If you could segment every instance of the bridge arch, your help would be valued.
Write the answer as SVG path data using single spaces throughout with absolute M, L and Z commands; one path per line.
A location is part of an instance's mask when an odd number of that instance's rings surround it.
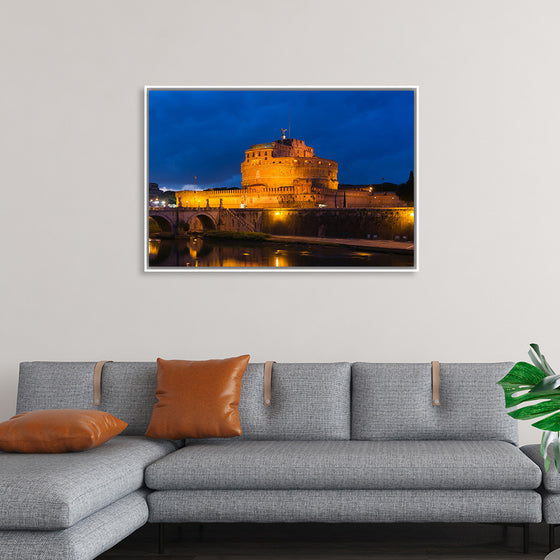
M 150 235 L 159 233 L 163 233 L 170 234 L 174 233 L 174 225 L 166 216 L 160 215 L 150 215 L 149 218 L 149 231 Z
M 191 217 L 188 221 L 189 231 L 194 231 L 217 230 L 217 225 L 215 219 L 210 215 L 206 213 L 197 213 Z

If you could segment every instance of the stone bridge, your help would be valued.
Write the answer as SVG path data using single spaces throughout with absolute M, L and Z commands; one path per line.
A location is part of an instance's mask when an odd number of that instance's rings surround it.
M 250 232 L 261 231 L 263 210 L 255 209 L 234 209 L 222 207 L 193 208 L 183 207 L 176 208 L 149 208 L 149 220 L 156 223 L 161 233 L 174 235 L 191 231 L 205 231 L 212 230 L 223 231 Z
M 415 235 L 414 207 L 330 209 L 294 209 L 272 208 L 260 209 L 215 207 L 195 208 L 181 207 L 177 208 L 149 208 L 149 219 L 154 221 L 162 235 L 174 235 L 188 232 L 208 230 L 246 232 L 263 232 L 275 235 L 285 235 L 330 238 L 371 239 L 405 239 L 413 242 Z

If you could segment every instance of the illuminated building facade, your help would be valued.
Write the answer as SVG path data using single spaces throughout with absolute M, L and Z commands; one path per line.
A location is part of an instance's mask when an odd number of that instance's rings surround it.
M 242 183 L 241 189 L 209 189 L 201 191 L 191 190 L 177 191 L 176 196 L 178 206 L 188 207 L 273 208 L 311 208 L 318 207 L 339 208 L 383 206 L 402 206 L 403 204 L 394 193 L 381 194 L 362 189 L 338 189 L 338 165 L 336 161 L 316 156 L 313 148 L 306 145 L 304 141 L 285 137 L 283 129 L 282 139 L 267 143 L 255 144 L 245 152 L 245 160 L 241 163 Z

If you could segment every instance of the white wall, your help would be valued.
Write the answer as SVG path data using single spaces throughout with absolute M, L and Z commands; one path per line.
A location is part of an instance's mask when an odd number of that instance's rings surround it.
M 254 360 L 303 361 L 493 361 L 525 359 L 528 342 L 537 341 L 559 369 L 560 268 L 557 239 L 560 207 L 559 4 L 557 0 L 530 2 L 523 0 L 350 0 L 284 0 L 280 2 L 203 0 L 33 1 L 6 4 L 0 24 L 1 61 L 0 124 L 2 271 L 0 278 L 0 420 L 15 411 L 18 362 L 25 360 L 151 360 L 159 356 L 197 359 L 251 353 Z M 418 85 L 420 89 L 420 273 L 233 273 L 142 273 L 143 201 L 143 85 L 262 85 L 287 84 Z M 522 442 L 537 440 L 538 433 L 522 426 Z

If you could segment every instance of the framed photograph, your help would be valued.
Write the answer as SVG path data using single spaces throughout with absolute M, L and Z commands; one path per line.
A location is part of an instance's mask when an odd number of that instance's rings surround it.
M 297 271 L 351 270 L 356 271 L 418 271 L 418 87 L 189 87 L 145 86 L 145 271 L 222 271 L 226 270 Z

